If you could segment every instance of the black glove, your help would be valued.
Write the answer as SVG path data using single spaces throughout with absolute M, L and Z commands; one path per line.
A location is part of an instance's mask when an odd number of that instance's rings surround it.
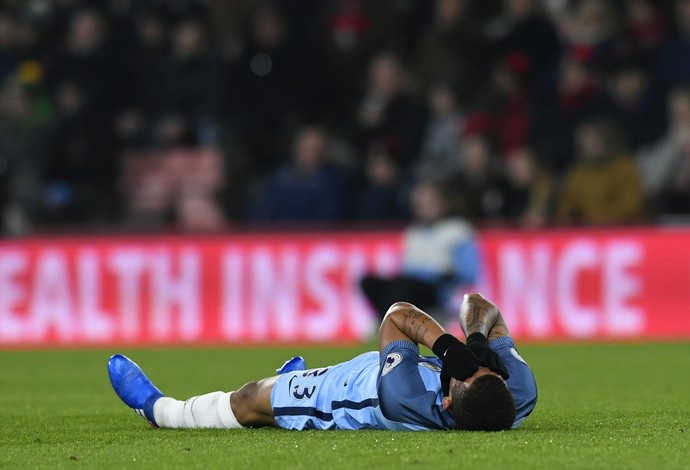
M 432 350 L 442 361 L 441 376 L 441 382 L 444 396 L 448 396 L 451 377 L 462 381 L 473 375 L 478 369 L 479 363 L 478 359 L 466 345 L 450 334 L 444 334 L 437 339 L 433 345 Z
M 507 380 L 509 378 L 509 374 L 507 370 L 499 356 L 489 345 L 488 339 L 481 332 L 476 332 L 468 335 L 466 342 L 467 348 L 478 358 L 480 365 L 488 367 L 491 370 L 498 373 L 502 377 Z

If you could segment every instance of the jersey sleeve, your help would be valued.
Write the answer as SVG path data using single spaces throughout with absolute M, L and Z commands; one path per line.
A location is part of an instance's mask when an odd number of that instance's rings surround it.
M 507 369 L 510 375 L 507 384 L 513 396 L 516 406 L 516 417 L 512 428 L 519 426 L 532 411 L 536 405 L 537 397 L 537 388 L 534 376 L 530 368 L 518 352 L 511 337 L 500 337 L 490 341 L 490 345 L 493 350 L 497 352 Z
M 419 372 L 419 350 L 417 345 L 409 341 L 400 340 L 389 343 L 380 354 L 380 366 L 377 386 L 380 408 L 385 418 L 394 421 L 420 425 L 430 429 L 441 429 L 448 427 L 443 422 L 436 405 L 437 391 L 427 389 Z

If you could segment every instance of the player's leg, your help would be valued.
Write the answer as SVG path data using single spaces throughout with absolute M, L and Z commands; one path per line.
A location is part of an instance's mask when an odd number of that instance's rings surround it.
M 246 384 L 230 396 L 230 401 L 229 405 L 232 409 L 239 423 L 243 426 L 250 426 L 257 427 L 268 426 L 279 427 L 274 418 L 271 402 L 271 392 L 274 385 L 279 376 L 274 376 L 255 382 L 251 382 Z
M 111 383 L 115 391 L 122 401 L 155 426 L 167 428 L 223 428 L 230 429 L 248 426 L 278 426 L 273 418 L 270 399 L 272 386 L 276 378 L 274 377 L 255 382 L 250 382 L 235 392 L 214 392 L 198 396 L 182 401 L 167 397 L 155 386 L 135 363 L 124 356 L 114 355 L 108 363 L 108 367 Z
M 235 392 L 214 392 L 189 399 L 185 401 L 178 400 L 168 397 L 163 397 L 157 400 L 153 407 L 153 415 L 157 426 L 165 428 L 217 428 L 234 429 L 244 427 L 278 426 L 274 418 L 270 400 L 272 387 L 277 377 L 270 377 L 259 381 L 249 382 Z

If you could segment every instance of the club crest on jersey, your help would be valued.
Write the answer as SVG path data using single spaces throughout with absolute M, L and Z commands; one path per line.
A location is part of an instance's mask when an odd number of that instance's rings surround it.
M 399 353 L 393 352 L 395 353 L 389 353 L 386 358 L 382 369 L 381 376 L 385 376 L 399 364 L 402 362 L 402 355 Z

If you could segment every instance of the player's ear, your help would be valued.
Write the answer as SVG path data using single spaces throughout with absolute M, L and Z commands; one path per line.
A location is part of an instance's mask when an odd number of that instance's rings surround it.
M 450 396 L 446 396 L 442 398 L 442 404 L 444 411 L 446 411 L 451 407 L 452 401 L 452 400 Z

